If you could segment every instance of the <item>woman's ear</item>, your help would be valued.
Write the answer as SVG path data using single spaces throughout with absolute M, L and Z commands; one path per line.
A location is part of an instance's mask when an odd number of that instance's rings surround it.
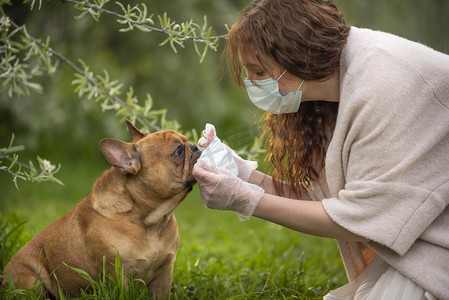
M 141 168 L 141 162 L 140 155 L 135 147 L 132 143 L 127 143 L 119 140 L 113 139 L 104 139 L 99 142 L 99 147 L 105 158 L 108 162 L 123 174 L 128 174 L 137 175 Z
M 128 128 L 130 136 L 132 142 L 136 142 L 142 138 L 147 134 L 143 133 L 139 130 L 128 120 L 126 120 L 126 121 Z

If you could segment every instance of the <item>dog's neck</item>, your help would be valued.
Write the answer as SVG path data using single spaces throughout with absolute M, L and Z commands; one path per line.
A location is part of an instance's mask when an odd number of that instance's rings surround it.
M 138 178 L 128 177 L 111 168 L 104 173 L 96 182 L 93 189 L 93 207 L 101 214 L 108 218 L 113 217 L 118 214 L 126 217 L 133 222 L 142 222 L 148 228 L 156 227 L 158 228 L 165 227 L 169 222 L 173 216 L 173 212 L 186 195 L 180 195 L 166 199 L 160 199 L 154 195 L 151 190 L 142 188 L 137 179 Z

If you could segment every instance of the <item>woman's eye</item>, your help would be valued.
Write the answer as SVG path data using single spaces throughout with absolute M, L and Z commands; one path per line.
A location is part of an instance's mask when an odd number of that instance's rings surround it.
M 251 80 L 262 80 L 268 78 L 268 73 L 264 70 L 259 70 L 261 71 L 256 71 L 248 72 L 248 74 L 247 78 Z
M 265 79 L 266 75 L 267 77 L 267 72 L 264 68 L 258 67 L 248 67 L 250 68 L 246 69 L 246 77 L 250 80 L 256 80 Z

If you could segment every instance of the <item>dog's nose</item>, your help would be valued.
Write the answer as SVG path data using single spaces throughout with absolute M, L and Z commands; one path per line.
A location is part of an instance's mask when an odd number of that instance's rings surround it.
M 197 151 L 201 152 L 197 146 L 198 145 L 190 144 L 189 146 L 192 152 L 197 152 Z

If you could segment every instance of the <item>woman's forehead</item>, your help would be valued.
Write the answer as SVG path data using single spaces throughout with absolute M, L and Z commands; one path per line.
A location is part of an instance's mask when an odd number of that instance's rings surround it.
M 241 62 L 246 68 L 250 67 L 254 68 L 259 67 L 266 69 L 270 68 L 271 69 L 272 69 L 278 66 L 280 64 L 277 63 L 271 58 L 267 56 L 256 56 L 255 52 L 245 51 L 239 51 L 239 57 Z
M 257 58 L 253 57 L 249 58 L 245 57 L 241 57 L 241 61 L 245 68 L 262 68 L 266 67 L 264 63 L 263 65 Z

